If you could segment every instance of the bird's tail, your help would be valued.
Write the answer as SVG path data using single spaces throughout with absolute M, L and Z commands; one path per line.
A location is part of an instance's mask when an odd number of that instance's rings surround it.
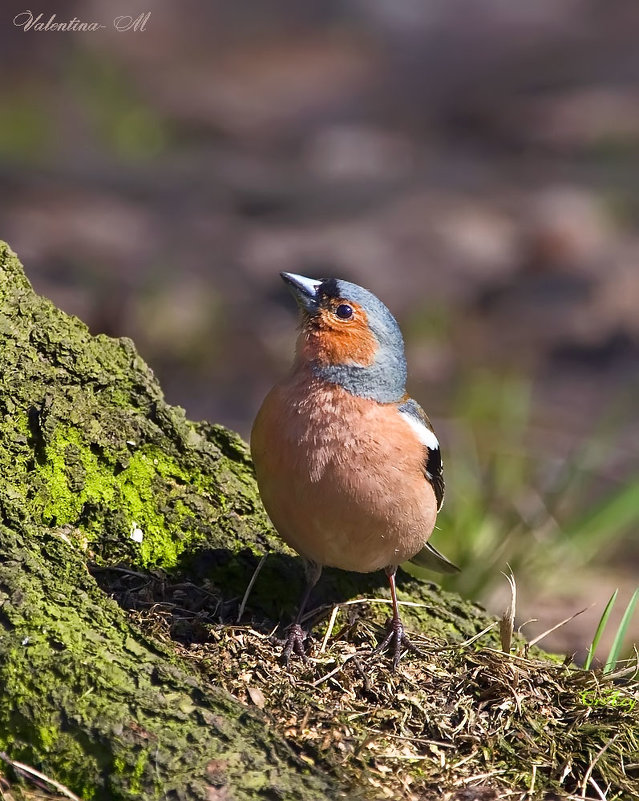
M 460 572 L 460 568 L 449 560 L 429 543 L 427 543 L 410 561 L 418 566 L 441 573 L 452 574 Z

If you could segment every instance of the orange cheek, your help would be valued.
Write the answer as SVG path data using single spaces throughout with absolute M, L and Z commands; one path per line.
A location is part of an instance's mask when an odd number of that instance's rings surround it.
M 377 343 L 368 326 L 365 316 L 361 311 L 354 321 L 345 323 L 335 320 L 329 312 L 321 312 L 320 319 L 308 323 L 302 332 L 303 342 L 302 352 L 305 357 L 317 361 L 323 365 L 334 365 L 354 363 L 367 367 L 373 363 L 378 347 Z

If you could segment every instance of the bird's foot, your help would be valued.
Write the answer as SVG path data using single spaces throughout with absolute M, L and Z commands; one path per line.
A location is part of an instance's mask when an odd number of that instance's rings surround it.
M 388 633 L 382 642 L 373 650 L 372 654 L 378 654 L 388 649 L 392 651 L 393 657 L 392 666 L 393 672 L 397 669 L 403 649 L 419 654 L 423 653 L 414 645 L 408 637 L 405 632 L 404 626 L 400 618 L 394 617 L 387 622 Z
M 288 665 L 290 658 L 293 653 L 299 656 L 304 662 L 308 661 L 304 646 L 306 635 L 300 624 L 296 623 L 290 626 L 281 657 L 285 665 Z

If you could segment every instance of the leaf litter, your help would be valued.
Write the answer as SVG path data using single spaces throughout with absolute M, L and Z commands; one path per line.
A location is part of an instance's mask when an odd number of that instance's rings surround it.
M 491 801 L 495 799 L 639 799 L 639 685 L 628 677 L 635 672 L 634 664 L 606 676 L 549 656 L 518 641 L 515 653 L 500 652 L 486 634 L 463 643 L 438 641 L 415 632 L 410 635 L 422 654 L 406 654 L 393 674 L 388 656 L 371 654 L 383 631 L 370 617 L 373 598 L 315 610 L 308 617 L 317 638 L 307 641 L 308 662 L 293 658 L 287 667 L 280 661 L 281 647 L 273 624 L 263 620 L 244 625 L 235 623 L 238 600 L 224 604 L 213 588 L 171 578 L 159 572 L 144 577 L 125 571 L 111 573 L 110 592 L 146 633 L 164 644 L 208 679 L 263 715 L 266 724 L 281 732 L 298 755 L 314 769 L 335 774 L 349 799 L 396 799 L 400 801 Z M 319 618 L 330 619 L 329 628 L 322 628 Z

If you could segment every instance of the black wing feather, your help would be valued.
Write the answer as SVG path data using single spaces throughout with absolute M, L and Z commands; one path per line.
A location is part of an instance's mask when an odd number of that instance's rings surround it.
M 426 477 L 431 484 L 435 493 L 439 511 L 443 505 L 445 490 L 445 486 L 443 474 L 443 468 L 440 449 L 435 449 L 427 448 L 428 454 L 425 464 L 424 469 Z

